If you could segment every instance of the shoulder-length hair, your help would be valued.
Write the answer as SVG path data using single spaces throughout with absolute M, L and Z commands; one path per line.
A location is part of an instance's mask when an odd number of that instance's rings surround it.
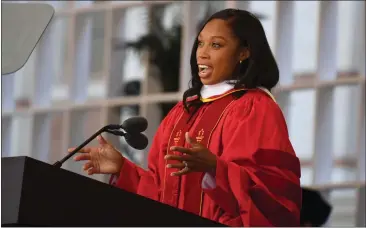
M 248 48 L 250 55 L 248 59 L 238 64 L 231 79 L 236 81 L 235 84 L 235 88 L 240 88 L 244 87 L 248 89 L 259 87 L 264 87 L 270 91 L 279 82 L 279 70 L 275 59 L 270 48 L 265 32 L 261 23 L 258 18 L 248 11 L 236 9 L 225 9 L 215 13 L 204 23 L 197 36 L 192 49 L 190 61 L 192 78 L 190 88 L 184 92 L 183 99 L 184 105 L 187 111 L 189 107 L 187 99 L 188 97 L 196 95 L 200 98 L 200 91 L 203 84 L 200 80 L 198 73 L 199 69 L 197 64 L 196 53 L 198 45 L 198 36 L 206 24 L 213 19 L 221 19 L 227 21 L 232 30 L 234 35 L 239 39 L 241 47 Z

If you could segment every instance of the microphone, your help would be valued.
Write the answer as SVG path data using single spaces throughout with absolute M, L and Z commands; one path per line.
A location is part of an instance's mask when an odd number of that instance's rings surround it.
M 127 132 L 126 133 L 121 131 L 115 130 L 107 130 L 106 132 L 116 135 L 125 137 L 126 142 L 132 147 L 139 150 L 142 150 L 146 148 L 148 144 L 148 139 L 144 134 L 140 133 L 135 133 L 131 134 Z
M 56 168 L 61 168 L 62 164 L 84 147 L 86 145 L 103 132 L 107 132 L 116 135 L 125 137 L 127 143 L 136 149 L 140 150 L 145 149 L 148 143 L 147 137 L 141 133 L 147 129 L 148 124 L 146 119 L 142 117 L 133 117 L 123 121 L 122 125 L 112 124 L 105 126 L 99 130 L 84 142 L 80 145 L 73 151 L 69 153 L 61 160 L 54 163 L 53 166 L 58 167 Z M 127 133 L 117 130 L 122 128 Z
M 134 148 L 138 150 L 142 150 L 146 148 L 148 144 L 148 138 L 143 134 L 139 133 L 137 134 L 132 135 L 130 134 L 126 134 L 125 137 L 127 143 Z
M 122 129 L 131 134 L 138 133 L 142 132 L 146 130 L 148 125 L 147 121 L 144 117 L 138 116 L 136 116 L 134 117 L 129 118 L 126 120 L 122 122 L 124 123 L 120 124 L 110 124 L 106 126 L 107 129 L 112 130 L 117 130 L 122 128 Z
M 148 124 L 147 120 L 143 117 L 142 117 L 136 116 L 138 117 L 132 117 L 124 121 L 121 125 L 116 124 L 112 124 L 105 126 L 110 130 L 117 130 L 122 128 L 122 129 L 131 134 L 138 133 L 142 132 L 146 130 L 148 126 Z
M 133 134 L 142 132 L 146 130 L 148 126 L 148 124 L 147 120 L 143 117 L 136 116 L 138 117 L 133 117 L 126 120 L 122 123 L 121 128 L 125 130 L 127 132 Z

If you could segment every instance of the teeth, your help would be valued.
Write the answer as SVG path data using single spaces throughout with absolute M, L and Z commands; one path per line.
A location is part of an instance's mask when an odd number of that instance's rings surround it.
M 201 70 L 207 69 L 209 67 L 205 65 L 198 65 L 198 66 L 200 69 Z

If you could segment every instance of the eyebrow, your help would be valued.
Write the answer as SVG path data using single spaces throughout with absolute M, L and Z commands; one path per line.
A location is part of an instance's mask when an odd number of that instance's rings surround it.
M 210 39 L 214 38 L 218 38 L 222 39 L 226 41 L 226 39 L 222 36 L 213 36 L 209 38 L 212 38 Z M 203 36 L 199 35 L 198 38 L 201 38 Z

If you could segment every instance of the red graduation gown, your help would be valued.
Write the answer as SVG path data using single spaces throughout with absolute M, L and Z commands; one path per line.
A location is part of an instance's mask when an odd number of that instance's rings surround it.
M 240 98 L 229 104 L 212 133 L 208 149 L 217 156 L 216 185 L 213 189 L 202 189 L 201 183 L 204 173 L 199 174 L 195 173 L 182 176 L 176 191 L 164 191 L 165 181 L 172 181 L 169 174 L 173 171 L 166 168 L 164 157 L 167 152 L 168 143 L 177 120 L 184 111 L 182 102 L 178 103 L 164 119 L 158 129 L 153 141 L 148 158 L 148 170 L 144 170 L 126 159 L 115 185 L 128 191 L 165 203 L 162 196 L 163 191 L 166 197 L 177 201 L 169 204 L 230 226 L 299 226 L 299 220 L 301 204 L 300 171 L 300 165 L 289 139 L 287 127 L 282 112 L 276 103 L 265 93 L 259 89 L 249 91 Z M 208 105 L 204 104 L 199 110 L 190 132 L 192 132 L 200 121 Z M 203 191 L 201 204 L 197 206 L 196 199 L 192 197 L 195 192 Z M 189 175 L 200 175 L 201 179 L 190 179 Z

